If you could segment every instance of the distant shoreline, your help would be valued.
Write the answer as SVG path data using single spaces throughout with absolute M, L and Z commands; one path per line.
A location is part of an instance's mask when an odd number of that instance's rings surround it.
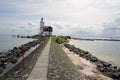
M 98 41 L 120 41 L 119 39 L 96 39 L 84 38 L 73 38 L 71 39 L 78 40 L 82 40 L 93 41 L 97 40 Z

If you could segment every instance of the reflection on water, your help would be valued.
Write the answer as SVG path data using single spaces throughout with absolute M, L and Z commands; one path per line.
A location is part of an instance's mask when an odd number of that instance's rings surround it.
M 100 59 L 111 63 L 115 65 L 120 66 L 120 61 L 119 63 L 120 59 L 120 42 L 116 41 L 92 41 L 78 40 L 74 40 L 70 42 L 71 44 L 75 45 L 75 46 L 87 51 L 91 52 L 91 53 Z

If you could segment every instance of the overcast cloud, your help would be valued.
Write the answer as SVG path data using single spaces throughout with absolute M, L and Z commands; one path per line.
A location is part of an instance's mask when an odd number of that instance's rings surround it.
M 97 35 L 97 36 L 101 35 L 114 36 L 120 36 L 120 0 L 0 0 L 0 34 L 5 33 L 12 34 L 18 34 L 22 33 L 27 34 L 37 34 L 39 31 L 39 26 L 40 18 L 43 17 L 46 25 L 50 25 L 53 26 L 54 30 L 54 32 L 52 33 L 59 35 L 72 35 L 83 36 L 87 35 L 89 36 L 93 36 Z

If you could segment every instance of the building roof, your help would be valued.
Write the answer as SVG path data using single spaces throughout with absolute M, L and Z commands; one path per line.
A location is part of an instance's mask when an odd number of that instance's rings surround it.
M 48 28 L 50 26 L 42 26 L 42 28 Z
M 54 29 L 50 26 L 48 26 L 45 28 L 44 26 L 43 31 L 45 31 L 52 32 L 53 30 Z

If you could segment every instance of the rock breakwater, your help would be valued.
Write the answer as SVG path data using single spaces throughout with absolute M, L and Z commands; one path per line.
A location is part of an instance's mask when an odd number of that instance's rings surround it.
M 44 38 L 40 38 L 40 39 L 32 41 L 18 47 L 15 47 L 11 50 L 6 51 L 8 52 L 0 52 L 0 73 L 1 75 L 4 70 L 5 69 L 6 69 L 7 64 L 12 63 L 12 64 L 16 64 L 17 63 L 19 58 L 23 55 L 23 53 L 26 53 L 27 50 L 28 52 L 30 48 L 35 46 L 44 40 Z M 25 55 L 25 54 L 24 54 L 24 55 Z
M 67 48 L 71 51 L 77 54 L 81 57 L 85 58 L 85 59 L 90 61 L 91 62 L 96 65 L 98 70 L 103 73 L 103 72 L 109 76 L 114 79 L 120 79 L 120 68 L 111 64 L 104 61 L 100 60 L 87 51 L 85 51 L 81 49 L 77 48 L 73 45 L 68 44 L 65 44 L 63 45 Z

